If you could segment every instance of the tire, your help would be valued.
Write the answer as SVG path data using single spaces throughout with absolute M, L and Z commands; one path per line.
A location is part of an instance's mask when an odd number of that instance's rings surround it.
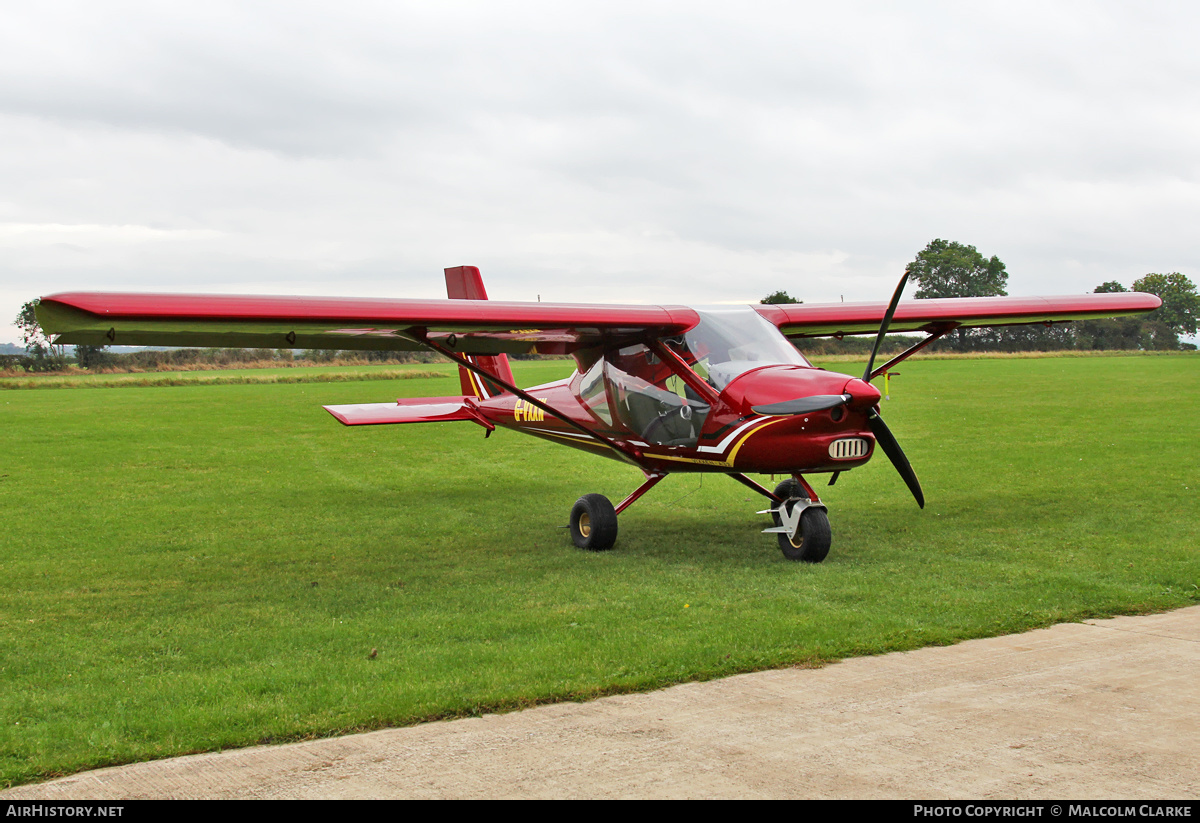
M 807 499 L 807 495 L 798 482 L 793 478 L 789 478 L 780 482 L 775 488 L 774 493 L 776 496 L 784 499 L 798 497 Z
M 799 532 L 795 541 L 785 533 L 778 534 L 779 545 L 782 553 L 787 559 L 812 563 L 822 562 L 828 554 L 831 544 L 831 529 L 826 511 L 820 508 L 807 508 L 801 516 Z M 799 483 L 792 478 L 780 483 L 775 490 L 776 495 L 788 501 L 794 498 L 808 499 Z M 776 525 L 783 523 L 777 514 L 773 515 Z M 792 503 L 785 502 L 790 514 Z
M 614 545 L 618 531 L 617 515 L 611 502 L 605 496 L 598 494 L 588 494 L 578 499 L 571 511 L 570 524 L 571 537 L 574 545 L 580 548 L 593 551 L 609 550 Z

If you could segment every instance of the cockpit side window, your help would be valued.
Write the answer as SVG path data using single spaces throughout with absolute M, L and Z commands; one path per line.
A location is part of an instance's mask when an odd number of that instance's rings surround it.
M 692 447 L 697 443 L 709 406 L 688 389 L 668 365 L 664 363 L 647 347 L 639 344 L 606 354 L 605 378 L 611 389 L 614 415 L 638 438 L 655 445 Z
M 610 413 L 605 384 L 603 378 L 605 362 L 603 359 L 598 359 L 580 380 L 580 396 L 584 404 L 599 418 L 608 425 L 612 425 L 612 418 Z

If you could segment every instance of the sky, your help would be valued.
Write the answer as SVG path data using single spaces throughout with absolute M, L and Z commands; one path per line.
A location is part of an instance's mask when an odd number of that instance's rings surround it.
M 663 304 L 754 302 L 780 288 L 807 302 L 888 299 L 907 263 L 935 237 L 958 241 L 1005 262 L 1013 295 L 1084 293 L 1111 279 L 1127 285 L 1145 273 L 1178 271 L 1200 283 L 1200 6 L 1149 2 L 604 2 L 73 2 L 0 0 L 0 324 L 33 297 L 71 290 L 292 294 L 444 298 L 444 266 L 479 265 L 492 299 Z M 0 325 L 0 342 L 17 342 L 16 326 Z

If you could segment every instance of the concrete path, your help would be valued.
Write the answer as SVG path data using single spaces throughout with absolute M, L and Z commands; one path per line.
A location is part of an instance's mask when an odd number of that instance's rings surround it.
M 276 747 L 261 747 L 101 770 L 0 792 L 0 799 L 281 798 L 787 798 L 1200 799 L 1200 610 L 1199 606 L 1159 615 L 1090 621 L 1016 635 L 847 661 L 816 670 L 794 669 L 764 672 L 633 695 Z

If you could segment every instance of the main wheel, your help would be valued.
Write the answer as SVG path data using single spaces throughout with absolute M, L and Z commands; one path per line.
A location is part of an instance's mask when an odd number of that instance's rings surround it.
M 802 512 L 799 529 L 794 539 L 785 533 L 778 533 L 780 549 L 786 558 L 812 563 L 819 563 L 825 559 L 831 546 L 831 529 L 827 514 L 823 508 L 809 508 Z M 789 514 L 797 501 L 793 498 L 809 499 L 796 479 L 789 479 L 780 483 L 774 491 L 777 496 L 785 499 L 785 505 Z M 782 521 L 778 514 L 773 515 L 776 525 L 781 525 Z
M 570 529 L 573 542 L 577 547 L 594 551 L 608 550 L 614 545 L 618 530 L 617 516 L 613 505 L 605 496 L 598 494 L 588 494 L 578 499 L 571 512 Z

